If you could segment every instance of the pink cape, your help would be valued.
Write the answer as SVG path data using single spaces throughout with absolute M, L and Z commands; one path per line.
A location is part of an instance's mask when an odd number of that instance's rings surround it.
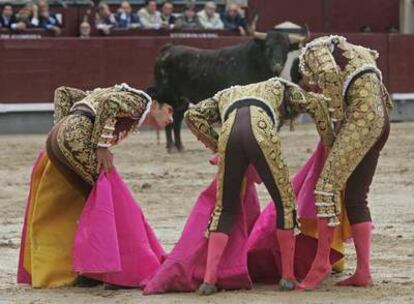
M 253 281 L 266 283 L 277 282 L 280 278 L 281 269 L 279 248 L 276 236 L 276 210 L 273 202 L 269 202 L 268 206 L 264 209 L 255 225 L 253 230 L 249 238 L 249 270 Z M 316 219 L 316 213 L 314 195 L 314 190 L 325 161 L 326 155 L 324 145 L 320 142 L 315 151 L 305 164 L 295 175 L 292 181 L 293 186 L 296 196 L 298 217 L 304 219 Z M 315 256 L 317 247 L 317 239 L 308 236 L 301 233 L 296 236 L 295 259 L 295 272 L 296 278 L 300 280 L 304 278 L 309 270 Z M 331 250 L 330 259 L 332 264 L 341 259 L 343 255 L 335 250 Z
M 242 208 L 238 216 L 228 244 L 219 266 L 219 275 L 218 286 L 225 289 L 248 289 L 252 287 L 252 282 L 276 283 L 280 278 L 280 259 L 279 248 L 276 236 L 276 211 L 272 201 L 257 219 L 259 208 L 259 203 L 254 183 L 258 181 L 254 170 L 249 170 L 247 174 L 247 186 Z M 216 200 L 216 179 L 200 195 L 188 219 L 181 237 L 171 253 L 154 276 L 148 283 L 144 290 L 145 295 L 177 291 L 195 291 L 202 282 L 205 269 L 207 246 L 207 240 L 204 234 Z M 323 165 L 325 156 L 324 147 L 320 144 L 309 160 L 294 177 L 293 182 L 298 199 L 298 208 L 300 216 L 309 216 L 316 218 L 314 205 L 313 190 Z M 301 234 L 296 237 L 295 272 L 299 279 L 304 277 L 309 269 L 316 253 L 317 243 L 316 239 Z M 331 251 L 331 261 L 336 263 L 342 256 L 339 252 Z
M 142 287 L 148 278 L 152 277 L 160 265 L 165 253 L 155 235 L 146 220 L 141 209 L 130 193 L 128 187 L 114 168 L 110 173 L 101 174 L 87 201 L 81 217 L 73 248 L 73 270 L 85 276 L 113 284 L 134 287 Z
M 144 290 L 145 295 L 156 294 L 174 291 L 194 291 L 202 282 L 205 270 L 208 240 L 205 235 L 210 217 L 215 205 L 216 197 L 216 178 L 212 183 L 201 193 L 187 221 L 182 234 L 178 242 L 153 278 L 149 281 Z M 234 226 L 219 267 L 218 286 L 226 289 L 251 288 L 252 284 L 247 267 L 247 241 L 251 230 L 260 212 L 260 207 L 255 187 L 251 178 L 255 178 L 253 172 L 249 170 L 247 180 L 243 206 L 236 218 Z

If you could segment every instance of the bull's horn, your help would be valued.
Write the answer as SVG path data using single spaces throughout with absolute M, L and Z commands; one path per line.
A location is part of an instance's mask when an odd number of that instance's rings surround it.
M 304 40 L 308 37 L 302 35 L 294 34 L 288 34 L 288 37 L 291 44 L 302 43 L 300 42 L 306 41 Z
M 257 26 L 258 18 L 259 18 L 258 14 L 256 14 L 253 19 L 252 23 L 251 24 L 251 28 L 255 30 L 256 30 Z
M 311 39 L 311 35 L 310 30 L 308 24 L 305 24 L 306 34 L 305 40 L 308 41 L 312 40 Z
M 253 34 L 254 38 L 262 40 L 265 40 L 267 36 L 267 33 L 259 32 L 255 31 Z
M 258 14 L 255 14 L 253 19 L 251 23 L 248 27 L 248 34 L 251 36 L 253 36 L 255 31 L 256 31 L 258 19 L 259 18 Z

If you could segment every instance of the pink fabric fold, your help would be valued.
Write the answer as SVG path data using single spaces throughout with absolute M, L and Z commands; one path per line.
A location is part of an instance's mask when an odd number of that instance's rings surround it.
M 144 290 L 145 295 L 176 291 L 195 291 L 202 282 L 205 270 L 208 240 L 205 235 L 210 217 L 216 203 L 216 178 L 212 183 L 201 193 L 196 202 L 187 221 L 182 234 L 178 242 L 153 278 L 149 281 Z M 247 262 L 247 241 L 251 230 L 260 212 L 260 207 L 255 187 L 252 178 L 253 171 L 248 170 L 246 188 L 242 206 L 236 218 L 231 235 L 219 265 L 218 280 L 217 285 L 222 288 L 229 289 L 248 289 L 252 287 L 252 282 L 248 273 Z
M 263 211 L 258 219 L 250 236 L 248 245 L 249 249 L 249 270 L 253 281 L 268 283 L 277 282 L 280 278 L 281 270 L 279 246 L 276 235 L 276 219 L 277 215 L 274 203 L 271 201 Z M 299 170 L 295 175 L 292 182 L 297 201 L 297 210 L 299 218 L 316 219 L 316 214 L 314 194 L 314 190 L 319 177 L 324 165 L 326 154 L 324 145 L 320 142 L 316 149 L 309 159 Z M 296 235 L 295 256 L 295 274 L 297 279 L 303 279 L 308 271 L 316 254 L 317 246 L 317 239 L 311 237 L 303 234 Z M 344 256 L 332 249 L 330 257 L 332 265 Z
M 253 282 L 269 283 L 270 284 L 278 282 L 281 277 L 281 262 L 279 245 L 276 232 L 276 210 L 273 202 L 270 202 L 261 214 L 255 225 L 253 230 L 250 235 L 248 242 L 248 257 L 249 273 Z M 309 270 L 316 254 L 317 246 L 317 239 L 301 234 L 296 235 L 294 269 L 296 278 L 300 280 L 304 278 Z M 341 259 L 344 255 L 332 249 L 330 258 L 332 264 Z
M 315 187 L 324 165 L 325 160 L 327 156 L 324 145 L 320 142 L 315 150 L 311 156 L 303 166 L 299 170 L 294 176 L 292 182 L 294 190 L 296 194 L 297 204 L 297 213 L 299 218 L 317 219 L 316 214 L 314 191 Z
M 141 209 L 132 196 L 127 186 L 114 168 L 110 173 L 101 174 L 92 192 L 87 201 L 81 216 L 77 233 L 75 238 L 73 250 L 73 269 L 82 275 L 109 283 L 118 285 L 134 287 L 142 287 L 148 278 L 152 277 L 160 265 L 165 253 L 151 228 L 148 224 Z

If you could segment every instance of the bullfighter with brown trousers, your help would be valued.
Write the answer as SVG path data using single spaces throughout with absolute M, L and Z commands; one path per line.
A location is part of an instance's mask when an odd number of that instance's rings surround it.
M 343 286 L 367 286 L 371 284 L 370 264 L 371 218 L 367 203 L 367 196 L 376 168 L 380 152 L 387 140 L 390 131 L 389 114 L 392 108 L 392 102 L 382 80 L 381 71 L 376 67 L 377 52 L 364 47 L 348 43 L 345 37 L 335 36 L 318 38 L 306 45 L 292 70 L 296 69 L 299 76 L 293 81 L 300 83 L 303 88 L 316 91 L 328 97 L 329 111 L 335 127 L 336 137 L 324 166 L 315 190 L 315 197 L 318 220 L 319 237 L 317 254 L 310 271 L 300 286 L 305 289 L 314 289 L 330 273 L 329 252 L 335 228 L 339 223 L 338 216 L 341 212 L 341 197 L 344 193 L 346 213 L 352 226 L 352 232 L 357 254 L 357 267 L 355 275 L 337 284 Z
M 209 239 L 206 271 L 203 284 L 199 287 L 199 294 L 208 295 L 216 292 L 217 272 L 218 265 L 228 240 L 236 213 L 240 208 L 240 197 L 242 181 L 248 166 L 253 165 L 264 183 L 276 205 L 277 213 L 277 237 L 281 248 L 282 277 L 278 285 L 285 290 L 295 289 L 296 282 L 293 270 L 294 244 L 293 230 L 296 225 L 295 197 L 291 183 L 287 165 L 282 155 L 281 143 L 277 133 L 279 123 L 299 112 L 307 112 L 314 118 L 319 132 L 324 141 L 329 144 L 333 138 L 333 130 L 329 118 L 326 101 L 322 95 L 306 92 L 294 84 L 278 78 L 272 78 L 266 81 L 248 85 L 231 87 L 198 104 L 195 108 L 188 110 L 185 115 L 186 122 L 195 135 L 209 148 L 218 154 L 220 160 L 219 164 L 217 198 L 216 205 L 208 227 Z M 216 123 L 222 123 L 221 131 L 217 133 L 212 126 Z

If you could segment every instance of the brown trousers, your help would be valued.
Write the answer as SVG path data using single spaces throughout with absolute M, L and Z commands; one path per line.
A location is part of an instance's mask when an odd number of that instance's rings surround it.
M 385 121 L 382 133 L 375 144 L 368 152 L 350 176 L 347 182 L 345 192 L 345 206 L 349 220 L 352 225 L 363 222 L 371 221 L 371 217 L 367 199 L 368 194 L 377 166 L 380 153 L 384 146 L 389 136 L 390 130 L 390 124 L 388 115 L 385 113 Z
M 225 152 L 225 162 L 223 186 L 222 210 L 218 220 L 216 231 L 230 234 L 234 219 L 241 205 L 241 200 L 240 195 L 242 182 L 247 169 L 250 164 L 254 166 L 272 198 L 275 203 L 277 211 L 277 225 L 278 229 L 286 229 L 285 220 L 285 211 L 280 192 L 262 150 L 259 145 L 252 130 L 250 107 L 247 106 L 237 109 L 236 117 L 228 140 Z M 294 222 L 296 218 L 295 212 L 293 212 Z

